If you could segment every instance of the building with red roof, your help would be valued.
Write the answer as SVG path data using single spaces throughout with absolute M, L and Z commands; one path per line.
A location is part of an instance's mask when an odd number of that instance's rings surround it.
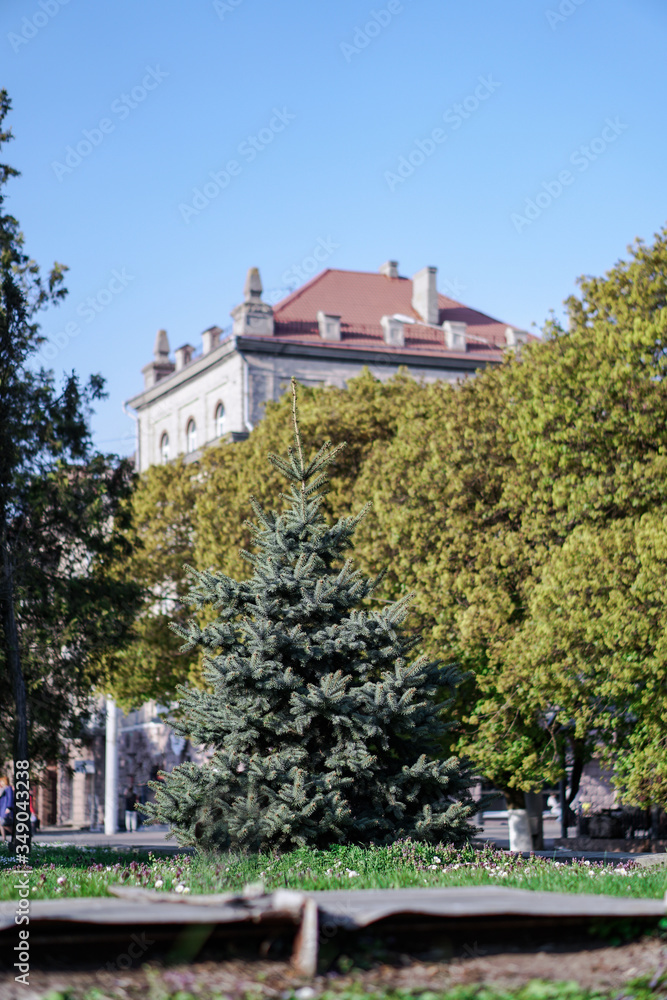
M 403 365 L 417 378 L 455 380 L 502 360 L 504 352 L 523 343 L 529 335 L 437 292 L 435 267 L 425 267 L 411 278 L 400 277 L 397 263 L 389 260 L 375 273 L 326 269 L 274 306 L 263 301 L 261 279 L 257 267 L 247 271 L 243 302 L 232 311 L 233 325 L 225 331 L 215 325 L 203 332 L 200 352 L 188 343 L 177 349 L 172 361 L 166 331 L 157 331 L 153 361 L 143 368 L 144 390 L 128 401 L 138 416 L 138 466 L 141 471 L 154 463 L 167 461 L 181 453 L 197 455 L 201 448 L 228 434 L 233 440 L 246 435 L 262 416 L 265 401 L 279 398 L 293 374 L 301 383 L 342 386 L 366 366 L 380 379 L 390 378 Z

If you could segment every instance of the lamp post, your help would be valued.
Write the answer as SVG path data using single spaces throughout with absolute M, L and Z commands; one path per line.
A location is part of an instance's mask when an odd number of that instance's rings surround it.
M 106 700 L 106 729 L 105 752 L 105 795 L 104 828 L 105 835 L 110 836 L 118 832 L 118 757 L 117 734 L 117 707 L 113 698 L 109 695 Z

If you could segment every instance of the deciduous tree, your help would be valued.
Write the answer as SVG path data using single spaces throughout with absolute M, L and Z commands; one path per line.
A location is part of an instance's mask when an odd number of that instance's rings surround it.
M 58 756 L 67 737 L 79 735 L 97 673 L 96 662 L 106 649 L 123 641 L 133 615 L 138 587 L 131 581 L 113 580 L 112 567 L 127 551 L 122 510 L 132 488 L 133 475 L 129 462 L 96 453 L 92 446 L 88 418 L 91 403 L 103 396 L 103 379 L 94 375 L 83 388 L 73 372 L 58 387 L 52 373 L 34 367 L 36 351 L 41 341 L 36 316 L 39 310 L 64 298 L 63 267 L 56 264 L 46 280 L 41 279 L 37 265 L 27 255 L 17 221 L 5 209 L 4 186 L 17 172 L 9 166 L 0 166 L 0 623 L 0 756 L 17 760 L 42 760 Z M 11 107 L 6 92 L 0 90 L 0 144 L 12 137 L 1 125 Z

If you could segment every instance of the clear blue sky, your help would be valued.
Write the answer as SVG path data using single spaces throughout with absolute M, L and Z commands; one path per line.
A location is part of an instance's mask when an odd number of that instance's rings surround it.
M 329 245 L 325 266 L 372 271 L 392 257 L 407 277 L 426 264 L 438 266 L 440 289 L 508 323 L 527 328 L 560 307 L 579 274 L 607 271 L 637 235 L 649 240 L 667 218 L 666 78 L 667 6 L 663 0 L 332 0 L 281 4 L 266 0 L 1 0 L 0 21 L 1 78 L 13 101 L 11 124 L 16 137 L 4 156 L 23 173 L 9 187 L 9 206 L 24 228 L 28 250 L 45 268 L 56 259 L 68 265 L 69 300 L 43 316 L 43 332 L 52 340 L 55 371 L 102 372 L 111 396 L 94 417 L 96 440 L 104 450 L 133 451 L 133 423 L 122 411 L 122 401 L 140 389 L 157 327 L 167 328 L 173 349 L 186 341 L 199 346 L 202 329 L 229 325 L 229 310 L 240 301 L 246 268 L 259 265 L 267 293 L 302 283 L 285 272 L 305 261 L 320 240 Z M 209 183 L 210 200 L 193 202 L 195 190 Z M 85 303 L 92 295 L 99 313 Z

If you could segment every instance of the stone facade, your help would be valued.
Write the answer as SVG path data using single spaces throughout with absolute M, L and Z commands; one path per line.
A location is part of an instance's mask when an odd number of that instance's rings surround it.
M 411 280 L 399 276 L 396 261 L 383 265 L 378 273 L 326 271 L 273 307 L 263 301 L 259 269 L 249 269 L 244 289 L 244 301 L 232 311 L 233 325 L 225 330 L 216 326 L 204 331 L 199 352 L 189 343 L 178 348 L 172 362 L 166 330 L 159 330 L 155 341 L 153 361 L 143 367 L 144 389 L 128 401 L 138 416 L 137 464 L 139 471 L 182 454 L 197 456 L 203 448 L 224 436 L 234 441 L 247 435 L 262 417 L 267 400 L 278 400 L 294 375 L 303 384 L 343 387 L 366 367 L 384 381 L 405 366 L 417 379 L 455 381 L 502 359 L 503 351 L 520 345 L 528 335 L 437 293 L 435 267 L 422 268 Z
M 618 794 L 613 784 L 613 771 L 602 767 L 601 763 L 596 757 L 585 765 L 581 778 L 579 789 L 573 804 L 574 808 L 584 814 L 597 814 L 603 811 L 619 807 Z
M 137 463 L 139 471 L 189 452 L 196 453 L 220 437 L 216 414 L 221 405 L 224 409 L 222 432 L 234 438 L 247 434 L 245 414 L 247 373 L 244 369 L 243 358 L 236 349 L 232 338 L 228 338 L 225 342 L 149 388 L 142 393 L 139 406 Z M 193 421 L 196 433 L 195 448 L 189 448 L 188 429 Z M 164 445 L 165 437 L 168 442 L 168 450 L 165 455 Z

